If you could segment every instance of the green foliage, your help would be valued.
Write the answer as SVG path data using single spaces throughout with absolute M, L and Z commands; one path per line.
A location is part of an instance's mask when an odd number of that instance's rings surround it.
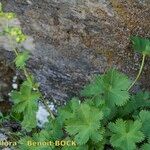
M 135 50 L 136 51 L 146 55 L 149 55 L 150 57 L 150 40 L 145 38 L 142 38 L 137 36 L 133 36 L 132 35 L 131 40 L 133 44 L 133 47 Z
M 14 19 L 16 15 L 13 13 L 4 13 L 2 8 L 2 4 L 0 2 L 0 17 L 7 18 L 9 20 L 13 19 L 13 17 Z
M 47 140 L 48 132 L 44 131 L 39 132 L 41 133 L 34 134 L 31 138 L 30 136 L 23 138 L 19 141 L 19 150 L 53 150 L 54 145 L 53 147 L 53 145 L 49 145 L 39 144 L 37 143 L 40 142 L 47 142 L 48 144 L 49 140 L 48 138 Z M 37 145 L 33 145 L 34 141 L 35 143 L 36 141 Z
M 126 116 L 133 114 L 138 115 L 141 109 L 146 109 L 150 108 L 150 93 L 146 91 L 147 92 L 143 92 L 141 91 L 136 94 L 131 96 L 130 100 L 129 101 L 125 106 L 121 107 L 118 109 L 118 113 L 121 117 Z
M 18 54 L 15 60 L 15 64 L 17 68 L 23 69 L 25 67 L 26 63 L 26 62 L 29 58 L 29 53 L 27 51 L 23 51 L 25 52 L 19 53 Z
M 26 40 L 27 36 L 26 38 L 26 35 L 24 35 L 19 27 L 7 27 L 4 29 L 4 33 L 9 35 L 14 38 L 15 38 L 16 42 L 19 43 L 20 43 Z
M 150 143 L 147 143 L 145 144 L 141 147 L 141 150 L 150 150 Z
M 120 73 L 117 71 L 113 69 L 114 70 L 110 70 L 104 75 L 99 76 L 101 75 L 96 76 L 92 82 L 87 86 L 85 88 L 81 93 L 83 96 L 89 97 L 93 97 L 98 100 L 101 98 L 105 100 L 107 104 L 110 108 L 116 106 L 114 105 L 120 106 L 124 105 L 129 99 L 129 94 L 127 90 L 129 87 L 131 83 L 131 82 L 124 74 Z
M 103 137 L 103 135 L 102 137 L 104 131 L 99 128 L 101 128 L 100 121 L 101 120 L 103 119 L 103 113 L 96 108 L 92 107 L 87 104 L 81 104 L 78 109 L 77 109 L 75 113 L 70 119 L 65 122 L 65 126 L 66 130 L 67 131 L 69 135 L 74 136 L 77 143 L 81 145 L 85 144 L 90 139 L 96 142 L 101 141 Z M 91 113 L 92 111 L 95 115 L 93 117 L 93 114 Z
M 0 1 L 0 17 L 4 17 L 8 19 L 11 19 L 15 17 L 15 14 L 13 13 L 8 13 L 4 12 L 6 13 L 3 12 L 2 3 Z
M 35 133 L 31 136 L 33 137 L 28 136 L 23 138 L 19 141 L 19 150 L 50 150 L 55 149 L 55 145 L 58 145 L 54 143 L 56 142 L 54 141 L 60 140 L 63 136 L 63 132 L 62 125 L 58 119 L 53 120 L 49 119 L 49 122 L 44 126 L 45 128 L 43 130 L 38 133 Z M 37 143 L 39 142 L 42 143 L 37 146 L 32 145 L 30 146 L 29 146 L 26 144 L 30 141 L 31 141 L 31 143 L 35 142 Z M 44 145 L 44 142 L 46 142 L 48 143 Z
M 110 142 L 111 143 L 113 147 L 120 148 L 122 150 L 134 150 L 136 149 L 136 145 L 135 144 L 140 142 L 144 140 L 144 135 L 141 131 L 142 123 L 138 121 L 124 121 L 121 119 L 119 119 L 115 122 L 117 123 L 111 123 L 109 124 L 109 128 L 112 133 L 111 137 Z
M 144 110 L 140 112 L 139 117 L 139 118 L 142 123 L 142 129 L 143 133 L 148 137 L 146 138 L 150 138 L 150 111 L 149 111 Z
M 0 114 L 0 123 L 1 125 L 4 121 L 9 120 L 9 116 L 8 115 L 4 115 L 1 111 Z
M 15 62 L 16 67 L 22 70 L 26 79 L 20 86 L 19 90 L 12 91 L 10 97 L 13 103 L 11 111 L 11 117 L 6 117 L 0 112 L 0 123 L 11 119 L 13 114 L 16 122 L 20 124 L 22 128 L 19 134 L 17 133 L 19 141 L 15 149 L 22 150 L 102 150 L 106 149 L 106 146 L 114 148 L 118 150 L 149 150 L 150 146 L 149 142 L 150 138 L 150 92 L 139 92 L 133 95 L 129 92 L 130 88 L 135 84 L 141 73 L 144 65 L 145 56 L 150 54 L 150 43 L 149 39 L 142 38 L 133 36 L 131 39 L 135 50 L 143 54 L 143 61 L 138 76 L 132 84 L 127 76 L 113 69 L 108 70 L 106 74 L 100 75 L 96 75 L 89 84 L 85 86 L 81 93 L 81 98 L 74 98 L 68 102 L 65 106 L 59 108 L 55 117 L 45 101 L 44 97 L 39 91 L 39 84 L 35 81 L 34 77 L 30 74 L 26 68 L 26 62 L 29 58 L 29 53 L 26 51 L 20 52 L 17 46 L 13 50 L 16 55 Z M 45 106 L 50 115 L 50 117 L 45 125 L 40 131 L 35 129 L 37 126 L 36 113 L 38 109 L 38 100 L 40 100 Z M 2 34 L 10 36 L 19 45 L 26 40 L 26 36 L 19 27 L 7 26 L 9 27 L 4 26 L 4 30 Z M 76 146 L 66 146 L 51 144 L 53 145 L 41 145 L 37 142 L 50 142 L 61 141 L 64 140 L 70 140 L 75 142 Z M 9 20 L 14 18 L 16 14 L 3 12 L 1 2 L 0 4 L 0 18 L 5 18 Z M 32 144 L 30 147 L 28 144 L 29 140 Z M 11 136 L 17 134 L 13 133 Z
M 79 100 L 78 98 L 71 98 L 73 99 L 69 101 L 67 105 L 61 108 L 58 108 L 58 112 L 59 116 L 58 114 L 59 120 L 61 120 L 63 123 L 65 120 L 69 120 L 71 117 L 72 119 L 78 109 L 80 105 Z
M 35 127 L 36 127 L 37 122 L 36 121 L 36 113 L 38 109 L 37 100 L 39 99 L 40 95 L 40 93 L 36 91 L 33 91 L 33 89 L 29 81 L 27 80 L 23 82 L 21 86 L 19 91 L 12 91 L 11 93 L 11 97 L 14 103 L 13 110 L 18 113 L 23 113 L 24 118 L 23 119 L 22 124 L 23 128 L 27 129 L 25 130 L 30 130 Z

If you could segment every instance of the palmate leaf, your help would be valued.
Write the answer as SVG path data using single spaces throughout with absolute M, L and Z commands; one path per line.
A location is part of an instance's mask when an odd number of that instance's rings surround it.
M 46 132 L 44 131 L 46 130 L 42 131 L 39 133 L 34 134 L 33 137 L 29 137 L 29 136 L 23 138 L 19 141 L 17 147 L 18 145 L 19 150 L 54 150 L 54 144 L 50 144 L 52 145 L 48 144 L 49 143 L 50 143 L 49 141 L 53 142 L 52 141 L 52 140 L 48 138 L 47 140 L 48 132 Z M 37 143 L 36 144 L 39 142 L 41 143 L 40 145 L 35 145 L 34 147 L 33 143 Z M 44 145 L 45 142 L 47 142 L 47 144 Z
M 143 38 L 136 36 L 132 36 L 131 38 L 131 42 L 132 40 L 134 50 L 143 54 L 148 55 L 150 56 L 150 40 L 145 38 Z
M 109 128 L 112 133 L 110 140 L 111 145 L 116 148 L 119 148 L 121 150 L 136 150 L 136 143 L 138 143 L 144 140 L 144 135 L 140 130 L 142 126 L 142 123 L 139 121 L 124 121 L 121 119 L 119 119 L 115 122 L 117 123 L 109 123 Z
M 144 110 L 139 113 L 139 118 L 142 123 L 142 130 L 146 137 L 147 135 L 147 138 L 150 138 L 150 111 L 148 111 Z
M 89 148 L 88 144 L 82 145 L 77 145 L 77 143 L 71 138 L 73 137 L 68 137 L 68 136 L 64 139 L 62 140 L 66 141 L 70 141 L 70 142 L 67 146 L 67 144 L 60 149 L 63 150 L 88 150 L 88 146 Z M 73 140 L 73 144 L 72 142 Z
M 150 93 L 146 91 L 147 92 L 138 92 L 137 94 L 133 95 L 132 95 L 130 99 L 126 105 L 118 109 L 118 113 L 120 116 L 121 117 L 126 116 L 130 114 L 134 114 L 133 113 L 136 115 L 140 113 L 139 112 L 141 109 L 150 108 Z
M 94 141 L 90 141 L 88 142 L 88 150 L 105 150 L 106 148 L 105 149 L 106 139 L 105 139 L 105 135 L 104 135 L 104 138 L 100 142 L 96 143 Z M 107 132 L 107 131 L 106 131 Z M 104 134 L 105 134 L 105 133 Z
M 93 100 L 89 99 L 85 99 L 85 102 L 83 103 L 87 103 L 89 105 L 97 108 L 103 112 L 103 118 L 102 123 L 104 123 L 104 124 L 111 119 L 112 116 L 113 118 L 113 114 L 111 109 L 106 105 L 104 100 L 98 99 L 91 99 Z
M 96 78 L 88 85 L 87 85 L 81 93 L 81 95 L 88 97 L 93 97 L 98 99 L 98 97 L 100 97 L 99 99 L 104 99 L 109 107 L 114 107 L 115 105 L 120 106 L 124 105 L 127 101 L 129 98 L 129 94 L 127 90 L 129 87 L 131 83 L 131 82 L 124 74 L 120 73 L 113 69 L 111 70 L 110 70 L 104 75 L 94 77 Z
M 93 79 L 91 80 L 90 84 L 86 85 L 82 91 L 81 92 L 82 97 L 83 96 L 90 97 L 96 97 L 96 96 L 100 97 L 100 95 L 102 92 L 103 91 L 102 86 L 102 75 L 95 75 Z
M 49 118 L 49 123 L 48 121 L 45 125 L 45 132 L 47 132 L 49 136 L 48 135 L 47 139 L 50 139 L 54 141 L 61 139 L 62 139 L 63 135 L 63 125 L 61 121 L 57 116 L 56 118 L 52 120 L 53 119 Z
M 107 100 L 108 105 L 112 105 L 111 106 L 115 104 L 118 106 L 121 106 L 125 104 L 129 98 L 129 94 L 127 90 L 131 83 L 131 82 L 127 77 L 127 76 L 123 74 L 118 72 L 115 70 L 112 70 L 108 71 L 106 75 L 103 76 L 103 81 L 102 83 L 104 92 L 104 96 L 105 98 L 103 99 Z
M 19 144 L 18 148 L 20 149 L 18 150 L 51 150 L 58 149 L 55 147 L 58 147 L 55 142 L 57 141 L 61 141 L 63 138 L 63 131 L 62 127 L 63 128 L 61 123 L 57 117 L 56 118 L 52 120 L 53 119 L 49 118 L 49 122 L 48 122 L 44 125 L 44 129 L 43 129 L 38 133 L 34 133 L 32 136 L 32 137 L 27 136 L 23 138 L 18 142 Z M 28 146 L 27 144 L 29 141 L 38 143 L 40 142 L 41 144 L 39 145 L 35 145 L 37 146 L 32 145 Z M 48 143 L 44 145 L 45 142 L 47 142 Z
M 15 63 L 16 67 L 21 69 L 25 67 L 26 63 L 26 62 L 29 58 L 29 53 L 26 51 L 23 52 L 18 54 L 15 60 Z
M 62 123 L 66 120 L 70 119 L 70 118 L 74 117 L 75 114 L 80 105 L 79 103 L 79 99 L 77 98 L 72 98 L 72 100 L 68 102 L 69 103 L 65 106 L 58 109 L 58 117 L 60 121 L 61 119 Z
M 90 139 L 97 142 L 102 140 L 103 136 L 102 137 L 103 132 L 104 131 L 100 129 L 100 120 L 102 120 L 103 116 L 102 112 L 97 109 L 93 107 L 88 105 L 89 104 L 81 104 L 80 106 L 73 117 L 68 120 L 66 120 L 65 124 L 65 128 L 68 134 L 72 136 L 75 136 L 75 142 L 76 140 L 77 144 L 82 145 L 84 144 Z
M 23 128 L 27 129 L 25 130 L 30 130 L 35 127 L 37 122 L 36 121 L 36 113 L 38 109 L 38 108 L 37 104 L 38 106 L 37 100 L 39 99 L 40 95 L 40 93 L 32 90 L 31 83 L 27 84 L 28 82 L 29 81 L 24 81 L 20 88 L 20 91 L 12 91 L 11 95 L 11 99 L 12 99 L 14 103 L 13 110 L 18 113 L 23 113 L 23 119 L 22 124 Z
M 150 150 L 150 143 L 147 143 L 143 145 L 140 150 Z

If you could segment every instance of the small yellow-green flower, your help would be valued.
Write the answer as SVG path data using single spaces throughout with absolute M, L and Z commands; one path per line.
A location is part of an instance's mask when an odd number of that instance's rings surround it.
M 11 27 L 10 35 L 13 36 L 21 35 L 22 33 L 21 29 L 18 27 L 13 27 L 12 29 Z
M 9 20 L 14 19 L 15 18 L 15 14 L 13 13 L 5 13 L 5 17 Z
M 26 35 L 22 33 L 21 29 L 18 27 L 8 27 L 4 29 L 4 32 L 11 36 L 11 37 L 15 38 L 16 42 L 19 43 L 20 43 L 26 40 L 27 36 Z
M 16 42 L 19 43 L 20 43 L 26 40 L 26 36 L 23 34 L 20 35 L 16 37 Z

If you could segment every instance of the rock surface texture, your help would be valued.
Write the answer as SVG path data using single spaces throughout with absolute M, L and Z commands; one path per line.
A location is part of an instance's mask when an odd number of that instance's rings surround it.
M 56 102 L 61 102 L 78 93 L 79 89 L 88 81 L 90 76 L 95 73 L 102 73 L 111 67 L 114 67 L 127 74 L 132 78 L 138 71 L 141 59 L 139 55 L 133 52 L 129 39 L 129 35 L 139 35 L 145 37 L 150 37 L 150 0 L 1 0 L 4 6 L 4 10 L 14 12 L 18 15 L 18 19 L 20 20 L 23 31 L 34 39 L 35 46 L 35 50 L 31 51 L 32 55 L 32 59 L 29 62 L 28 67 L 36 76 L 38 81 L 40 82 L 42 91 L 49 97 L 60 101 Z M 146 64 L 141 82 L 146 89 L 150 89 L 150 78 L 150 59 L 146 59 Z M 4 52 L 4 49 L 0 49 L 1 57 L 6 58 L 8 57 L 8 52 Z

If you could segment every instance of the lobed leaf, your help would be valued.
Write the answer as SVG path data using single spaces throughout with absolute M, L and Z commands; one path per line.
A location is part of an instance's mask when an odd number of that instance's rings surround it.
M 27 85 L 28 81 L 24 81 L 20 88 L 20 91 L 12 91 L 11 94 L 11 99 L 12 99 L 14 103 L 13 110 L 18 113 L 23 113 L 24 116 L 22 124 L 23 128 L 27 129 L 25 130 L 30 130 L 35 127 L 37 122 L 36 121 L 36 113 L 38 109 L 37 102 L 38 98 L 39 100 L 40 94 L 40 93 L 36 91 L 33 91 L 32 86 L 31 88 L 30 83 L 28 84 Z
M 29 58 L 29 53 L 26 51 L 23 52 L 18 54 L 16 58 L 15 59 L 15 63 L 17 68 L 22 69 L 25 67 L 26 63 L 26 62 Z
M 71 118 L 74 117 L 75 114 L 78 108 L 80 107 L 79 100 L 78 98 L 71 98 L 73 99 L 69 101 L 67 105 L 58 109 L 58 115 L 59 121 L 60 119 L 63 123 L 66 119 L 67 120 Z
M 149 139 L 150 137 L 150 111 L 142 110 L 139 114 L 139 118 L 142 123 L 142 130 L 146 137 L 147 136 Z
M 119 148 L 121 150 L 135 150 L 136 148 L 136 143 L 138 143 L 144 140 L 144 135 L 140 130 L 142 126 L 142 123 L 139 121 L 124 121 L 121 119 L 119 119 L 115 122 L 117 123 L 109 123 L 109 128 L 112 133 L 110 140 L 111 145 L 116 148 Z
M 114 109 L 115 105 L 120 106 L 124 105 L 129 99 L 129 94 L 127 90 L 129 87 L 131 83 L 127 76 L 121 73 L 120 73 L 113 69 L 110 69 L 105 75 L 97 76 L 94 79 L 89 85 L 87 85 L 81 93 L 82 96 L 98 98 L 99 96 L 99 99 L 103 99 L 105 100 L 107 105 L 112 108 L 113 107 Z
M 150 150 L 150 143 L 147 143 L 143 145 L 140 150 Z
M 150 93 L 148 92 L 141 92 L 143 91 L 136 93 L 138 94 L 132 95 L 132 96 L 126 105 L 118 109 L 118 113 L 120 116 L 121 117 L 126 116 L 130 114 L 137 114 L 135 115 L 139 114 L 140 109 L 150 108 Z
M 150 40 L 145 38 L 143 38 L 136 36 L 132 36 L 131 38 L 131 42 L 132 40 L 134 50 L 138 52 L 143 54 L 148 55 L 150 56 Z
M 90 139 L 97 142 L 102 140 L 103 136 L 102 137 L 103 132 L 104 131 L 100 130 L 100 120 L 102 120 L 103 116 L 102 112 L 100 111 L 96 108 L 92 107 L 87 104 L 81 104 L 77 111 L 76 112 L 74 116 L 65 122 L 65 128 L 69 135 L 74 136 L 75 136 L 75 141 L 80 145 L 86 144 L 89 139 Z

